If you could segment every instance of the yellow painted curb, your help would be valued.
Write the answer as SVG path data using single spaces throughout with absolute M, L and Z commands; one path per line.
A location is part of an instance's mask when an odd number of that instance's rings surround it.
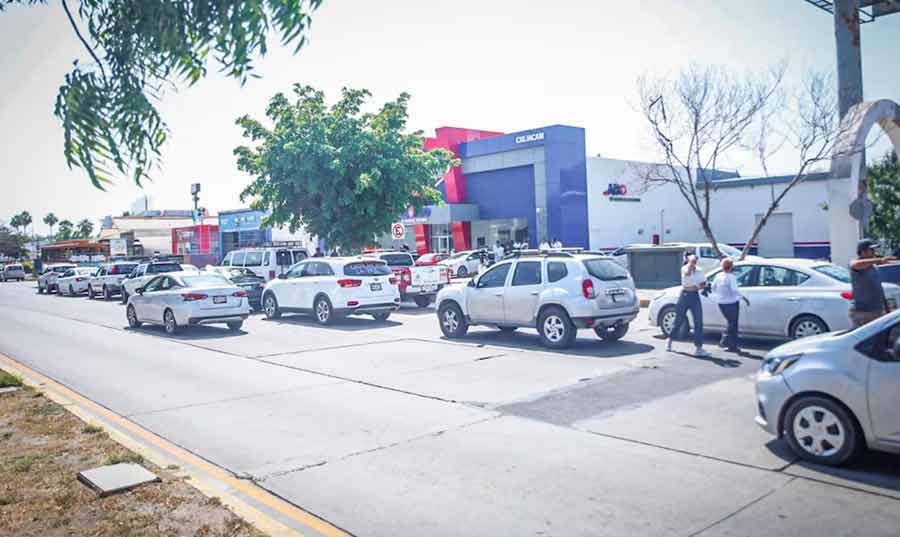
M 351 535 L 326 521 L 264 490 L 250 481 L 237 478 L 227 471 L 166 440 L 53 380 L 0 353 L 0 365 L 7 371 L 21 377 L 24 383 L 38 390 L 88 424 L 103 428 L 114 440 L 162 468 L 176 464 L 181 470 L 177 474 L 187 477 L 190 484 L 208 496 L 217 498 L 233 512 L 268 535 L 280 537 L 304 535 L 262 511 L 230 491 L 237 491 L 262 506 L 302 527 L 308 528 L 325 537 L 352 537 Z

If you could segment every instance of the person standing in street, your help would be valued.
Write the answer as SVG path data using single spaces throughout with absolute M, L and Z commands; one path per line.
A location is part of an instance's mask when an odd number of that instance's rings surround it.
M 494 263 L 498 262 L 503 259 L 504 253 L 504 249 L 499 240 L 496 241 L 493 249 L 494 259 Z
M 687 321 L 687 311 L 691 312 L 694 323 L 694 338 L 695 350 L 694 355 L 698 357 L 707 357 L 711 354 L 703 348 L 704 339 L 703 326 L 703 314 L 700 293 L 705 287 L 706 283 L 705 274 L 697 265 L 697 256 L 689 255 L 686 262 L 681 269 L 682 290 L 676 306 L 676 316 L 675 321 L 666 344 L 666 351 L 672 351 L 673 339 L 675 335 L 680 333 L 683 326 Z
M 852 300 L 849 315 L 852 326 L 858 328 L 884 315 L 887 311 L 887 306 L 881 279 L 876 266 L 892 262 L 897 259 L 893 257 L 876 257 L 876 242 L 870 239 L 862 239 L 857 246 L 857 258 L 850 262 L 850 268 L 852 292 Z
M 736 277 L 732 273 L 734 265 L 732 259 L 726 258 L 721 261 L 722 270 L 715 277 L 712 284 L 712 290 L 716 297 L 719 309 L 727 321 L 727 332 L 723 334 L 720 346 L 724 347 L 728 352 L 739 352 L 738 343 L 738 325 L 741 299 L 749 308 L 750 302 L 740 291 Z
M 551 247 L 554 249 L 560 249 L 564 248 L 562 243 L 558 238 L 554 238 L 553 242 L 551 243 Z

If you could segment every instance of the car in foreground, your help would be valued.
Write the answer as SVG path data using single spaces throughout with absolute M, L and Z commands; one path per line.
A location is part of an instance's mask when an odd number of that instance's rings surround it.
M 61 296 L 65 295 L 70 296 L 75 296 L 83 294 L 87 292 L 90 279 L 97 271 L 97 267 L 76 267 L 65 272 L 57 277 L 57 294 Z
M 602 340 L 613 341 L 623 338 L 639 311 L 639 303 L 633 281 L 628 271 L 606 256 L 557 252 L 526 252 L 518 252 L 517 257 L 501 261 L 467 283 L 456 283 L 446 287 L 438 294 L 438 321 L 443 334 L 450 339 L 463 337 L 471 325 L 488 325 L 508 332 L 520 327 L 535 327 L 544 346 L 560 349 L 572 346 L 579 328 L 591 328 Z
M 339 258 L 323 258 L 309 259 L 292 266 L 288 272 L 267 283 L 262 296 L 263 311 L 268 319 L 275 319 L 287 312 L 311 314 L 316 322 L 323 325 L 331 324 L 337 320 L 348 315 L 368 314 L 380 321 L 385 321 L 400 305 L 399 280 L 388 265 L 382 260 L 365 257 Z
M 750 307 L 742 304 L 739 320 L 739 334 L 743 336 L 795 339 L 850 328 L 848 313 L 852 298 L 849 269 L 825 262 L 803 259 L 761 259 L 735 263 L 733 271 L 741 291 L 749 299 Z M 669 336 L 675 320 L 675 308 L 682 288 L 676 286 L 661 291 L 654 296 L 648 308 L 650 324 L 660 328 L 664 336 Z M 722 332 L 726 329 L 726 321 L 719 309 L 713 294 L 701 297 L 704 331 Z M 900 301 L 900 287 L 892 284 L 883 284 L 889 308 L 896 309 Z M 707 281 L 711 283 L 718 270 L 707 273 Z M 693 322 L 689 314 L 688 323 L 692 328 Z
M 38 292 L 39 294 L 56 292 L 57 288 L 57 278 L 69 270 L 75 268 L 76 264 L 66 263 L 45 265 L 41 273 L 38 278 Z
M 486 254 L 486 250 L 467 250 L 454 253 L 438 264 L 448 267 L 450 271 L 451 277 L 464 278 L 472 276 L 480 271 L 482 254 Z
M 265 278 L 258 275 L 253 271 L 247 268 L 234 266 L 224 267 L 207 266 L 204 271 L 218 274 L 224 277 L 237 286 L 246 291 L 249 304 L 253 310 L 260 310 L 262 292 L 266 282 Z
M 138 266 L 138 262 L 115 262 L 103 264 L 98 267 L 97 271 L 90 279 L 88 286 L 88 298 L 93 299 L 99 295 L 105 300 L 110 300 L 114 295 L 122 293 L 122 283 L 134 270 Z
M 191 271 L 178 271 L 155 276 L 129 296 L 126 308 L 126 316 L 130 327 L 137 328 L 144 323 L 162 325 L 166 333 L 173 334 L 181 327 L 205 324 L 226 324 L 231 331 L 239 331 L 244 321 L 249 315 L 250 309 L 246 292 L 230 282 L 221 275 Z
M 178 263 L 170 261 L 155 261 L 140 263 L 123 281 L 121 287 L 121 302 L 126 305 L 129 296 L 135 293 L 138 288 L 144 287 L 147 283 L 158 275 L 162 274 L 182 271 L 182 266 Z
M 365 255 L 384 261 L 398 278 L 398 289 L 400 293 L 401 301 L 412 300 L 420 307 L 426 307 L 432 303 L 440 289 L 450 282 L 450 275 L 448 269 L 441 264 L 425 265 L 416 265 L 411 254 L 403 251 L 375 251 Z
M 794 452 L 805 461 L 827 465 L 841 465 L 851 460 L 865 448 L 900 454 L 900 328 L 900 312 L 896 311 L 859 328 L 807 338 L 780 346 L 769 352 L 762 363 L 756 379 L 757 424 L 772 435 L 785 438 Z
M 5 282 L 13 280 L 24 281 L 26 274 L 23 264 L 8 264 L 0 266 L 0 281 Z

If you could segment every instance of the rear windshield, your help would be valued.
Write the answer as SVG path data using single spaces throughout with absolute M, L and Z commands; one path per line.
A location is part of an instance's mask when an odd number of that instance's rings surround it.
M 244 266 L 260 266 L 262 263 L 262 259 L 263 253 L 259 251 L 251 251 L 246 253 L 246 257 L 245 259 Z
M 605 259 L 591 259 L 583 261 L 590 275 L 602 281 L 623 280 L 628 279 L 628 271 L 613 261 Z
M 203 287 L 226 286 L 230 286 L 231 284 L 224 277 L 216 275 L 206 274 L 208 275 L 195 275 L 182 277 L 182 279 L 188 287 Z
M 23 270 L 23 266 L 21 265 L 8 265 L 7 268 L 7 270 Z
M 111 274 L 128 274 L 132 272 L 137 265 L 133 263 L 131 264 L 118 264 L 114 265 L 111 269 Z
M 155 264 L 152 264 L 147 267 L 146 274 L 158 274 L 172 272 L 177 272 L 182 270 L 181 266 L 176 263 L 159 263 Z
M 392 274 L 391 269 L 384 263 L 372 261 L 368 261 L 364 262 L 358 262 L 350 263 L 344 266 L 344 275 L 349 276 L 369 276 L 388 275 Z
M 61 266 L 59 267 L 53 267 L 52 271 L 59 274 L 65 273 L 65 272 L 74 268 L 76 267 L 72 266 Z
M 827 265 L 821 265 L 812 268 L 814 270 L 831 278 L 839 281 L 843 283 L 850 283 L 850 274 L 848 269 L 835 265 L 829 264 Z
M 390 266 L 413 266 L 413 260 L 410 254 L 383 254 L 379 257 Z

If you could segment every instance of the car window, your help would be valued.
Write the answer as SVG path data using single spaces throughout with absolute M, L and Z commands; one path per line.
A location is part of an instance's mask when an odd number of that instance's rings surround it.
M 711 258 L 716 259 L 719 257 L 715 253 L 714 249 L 711 247 L 699 247 L 699 253 L 700 257 L 705 258 Z
M 234 266 L 243 266 L 246 255 L 246 252 L 233 252 L 231 264 Z
M 107 270 L 105 266 L 100 266 L 97 271 L 96 276 L 98 277 L 107 275 L 106 274 Z
M 751 287 L 757 285 L 755 275 L 757 273 L 755 265 L 740 265 L 733 268 L 732 273 L 736 278 L 738 287 Z M 722 270 L 716 270 L 707 277 L 707 281 L 711 284 L 714 279 Z
M 591 276 L 603 281 L 623 280 L 628 279 L 629 274 L 627 270 L 617 263 L 608 259 L 586 259 L 584 264 Z
M 480 254 L 478 253 L 474 253 L 470 255 L 469 255 L 467 259 L 467 261 L 472 261 L 481 259 L 480 258 Z
M 900 361 L 900 360 L 893 356 L 892 350 L 900 337 L 900 323 L 897 323 L 888 330 L 885 352 L 883 354 L 884 358 L 891 361 Z
M 765 287 L 771 287 L 794 286 L 800 285 L 810 278 L 809 276 L 800 272 L 782 267 L 770 266 L 763 266 L 761 270 L 760 279 L 760 284 Z
M 117 264 L 110 266 L 107 272 L 109 274 L 130 274 L 134 269 L 138 265 L 131 263 L 127 264 Z
M 149 274 L 159 274 L 171 272 L 177 272 L 182 270 L 181 264 L 173 263 L 155 263 L 148 266 L 146 272 Z
M 271 251 L 266 250 L 264 254 L 263 261 L 263 266 L 269 266 L 271 262 Z
M 244 262 L 244 266 L 261 266 L 262 262 L 262 251 L 251 251 L 246 253 Z
M 157 276 L 149 281 L 144 287 L 144 292 L 151 292 L 159 290 L 165 277 Z
M 167 290 L 171 289 L 173 286 L 173 280 L 168 277 L 164 277 L 160 279 L 160 283 L 158 288 L 160 291 Z
M 813 270 L 825 275 L 842 283 L 850 283 L 851 277 L 848 269 L 847 268 L 831 264 L 821 265 L 813 267 Z
M 537 261 L 519 261 L 516 265 L 511 286 L 536 285 L 541 284 L 541 262 Z
M 548 280 L 550 282 L 556 282 L 561 280 L 568 275 L 568 271 L 565 263 L 559 262 L 549 262 L 547 266 Z
M 289 278 L 298 278 L 304 276 L 305 271 L 309 263 L 298 263 L 294 265 L 287 271 L 286 276 Z
M 227 286 L 232 285 L 223 276 L 212 274 L 205 274 L 201 275 L 190 275 L 181 277 L 187 287 L 204 287 Z
M 294 250 L 293 252 L 293 256 L 294 262 L 299 262 L 307 258 L 308 256 L 307 252 L 306 252 L 302 250 Z
M 476 288 L 487 288 L 504 287 L 506 279 L 512 263 L 505 263 L 503 264 L 496 265 L 485 272 L 478 280 Z
M 232 257 L 233 257 L 232 253 L 228 253 L 225 257 L 222 262 L 222 266 L 230 266 L 232 263 Z
M 365 276 L 388 275 L 392 274 L 391 270 L 384 262 L 370 261 L 366 261 L 362 262 L 355 262 L 346 264 L 343 269 L 344 275 L 349 276 Z
M 331 267 L 328 263 L 320 262 L 316 262 L 316 276 L 328 276 L 335 275 Z
M 389 265 L 392 266 L 413 266 L 413 260 L 411 255 L 407 254 L 399 253 L 394 254 L 383 254 L 379 257 Z

